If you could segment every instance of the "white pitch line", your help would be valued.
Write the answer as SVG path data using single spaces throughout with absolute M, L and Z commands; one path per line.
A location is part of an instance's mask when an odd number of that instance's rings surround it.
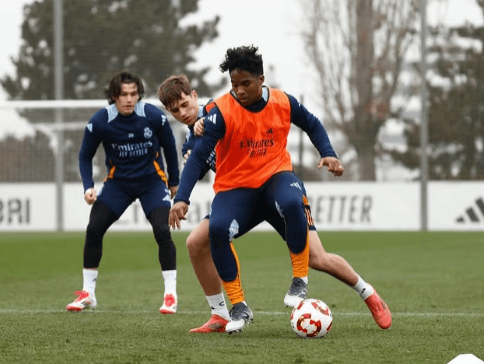
M 416 317 L 414 316 L 423 317 L 484 317 L 484 313 L 469 313 L 463 312 L 449 313 L 427 312 L 392 312 L 392 316 L 397 317 Z M 28 309 L 0 309 L 0 314 L 31 314 L 54 313 L 67 313 L 67 310 L 48 310 L 40 309 L 36 310 Z M 157 310 L 97 310 L 93 311 L 89 310 L 85 313 L 119 314 L 159 314 Z M 360 312 L 338 312 L 333 310 L 333 316 L 370 316 L 370 313 Z M 274 316 L 279 315 L 290 315 L 291 310 L 283 312 L 279 311 L 253 311 L 254 314 Z M 187 315 L 210 314 L 209 310 L 203 311 L 189 311 L 179 310 L 177 314 Z

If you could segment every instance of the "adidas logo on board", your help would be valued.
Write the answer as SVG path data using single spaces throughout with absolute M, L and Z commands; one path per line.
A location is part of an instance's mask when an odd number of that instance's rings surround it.
M 456 222 L 459 223 L 465 223 L 465 216 L 467 216 L 470 221 L 470 222 L 475 223 L 484 222 L 484 200 L 483 198 L 479 198 L 475 201 L 475 205 L 470 206 L 470 207 L 465 210 L 465 214 L 458 217 L 457 216 Z

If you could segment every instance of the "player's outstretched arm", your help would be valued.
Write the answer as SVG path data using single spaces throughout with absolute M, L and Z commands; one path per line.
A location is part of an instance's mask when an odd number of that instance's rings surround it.
M 344 168 L 341 163 L 337 158 L 333 157 L 323 157 L 325 158 L 321 158 L 318 164 L 318 168 L 320 169 L 324 166 L 327 166 L 327 170 L 332 173 L 336 176 L 338 177 L 342 176 L 344 172 Z
M 188 210 L 188 205 L 186 202 L 182 201 L 177 201 L 171 208 L 169 214 L 169 224 L 172 229 L 176 229 L 174 228 L 180 229 L 180 221 L 186 219 L 186 214 Z

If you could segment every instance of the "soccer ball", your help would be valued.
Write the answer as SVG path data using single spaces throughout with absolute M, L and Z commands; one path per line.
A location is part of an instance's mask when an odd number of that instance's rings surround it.
M 291 314 L 290 320 L 293 331 L 299 336 L 306 338 L 320 338 L 325 336 L 330 330 L 332 326 L 332 313 L 327 304 L 317 299 L 305 299 L 298 304 L 293 310 Z

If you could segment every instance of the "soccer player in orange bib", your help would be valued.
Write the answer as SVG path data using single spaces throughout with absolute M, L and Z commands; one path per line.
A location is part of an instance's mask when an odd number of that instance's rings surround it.
M 308 227 L 307 202 L 299 180 L 292 172 L 292 166 L 286 146 L 291 121 L 307 132 L 322 156 L 317 167 L 327 166 L 329 171 L 338 176 L 342 175 L 343 169 L 320 122 L 292 97 L 278 90 L 263 87 L 264 77 L 261 57 L 254 46 L 228 49 L 225 62 L 221 66 L 222 71 L 229 71 L 232 82 L 232 91 L 206 106 L 208 113 L 205 124 L 205 137 L 199 140 L 184 170 L 180 187 L 170 214 L 170 225 L 178 228 L 188 209 L 189 195 L 215 145 L 217 157 L 214 189 L 216 193 L 210 217 L 209 234 L 212 257 L 225 289 L 233 306 L 230 312 L 230 320 L 225 327 L 228 333 L 240 331 L 252 318 L 252 313 L 245 301 L 240 279 L 239 263 L 232 242 L 233 237 L 241 235 L 251 228 L 250 219 L 261 206 L 275 217 L 284 219 L 286 226 L 286 239 L 290 251 L 293 268 L 293 281 L 284 301 L 288 305 L 292 306 L 306 295 L 309 245 L 307 231 Z

